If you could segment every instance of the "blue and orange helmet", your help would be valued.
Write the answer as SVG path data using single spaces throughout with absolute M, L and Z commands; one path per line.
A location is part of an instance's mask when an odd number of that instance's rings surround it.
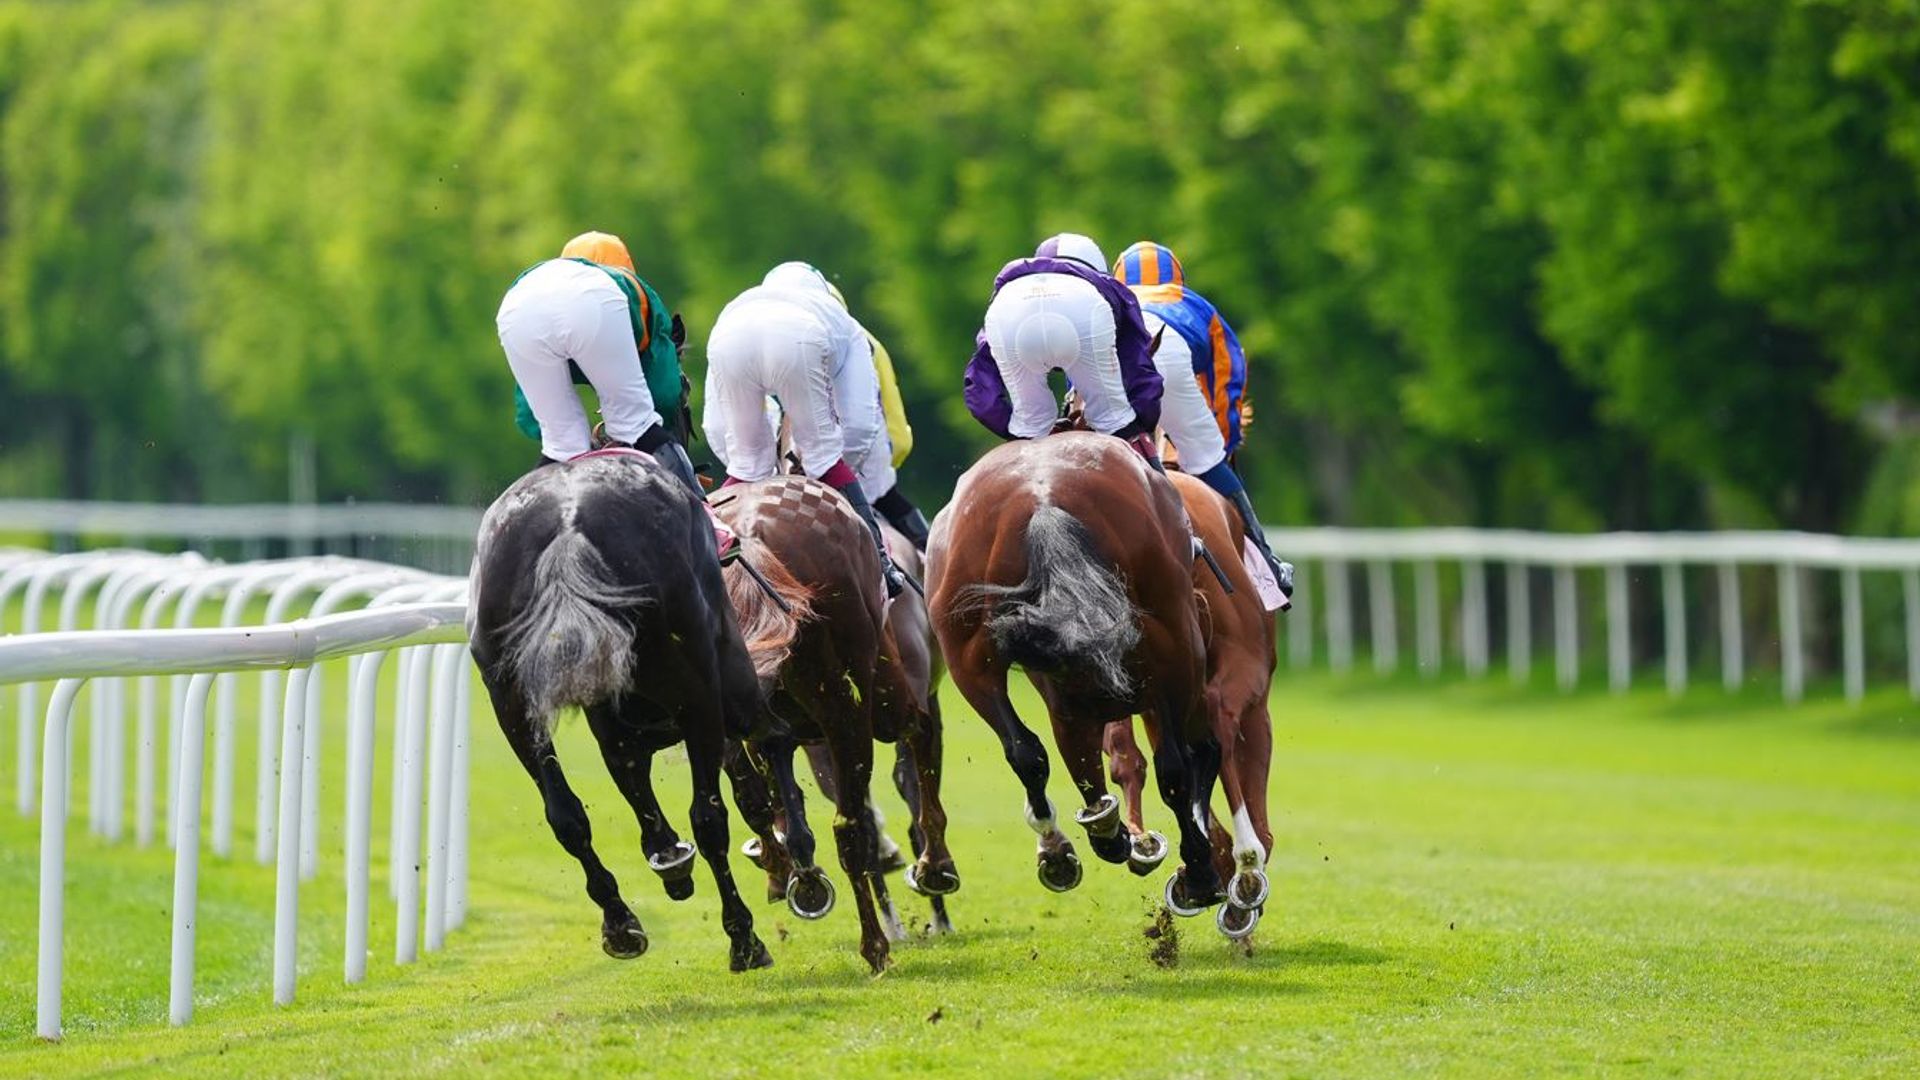
M 1124 251 L 1113 267 L 1113 276 L 1122 283 L 1131 286 L 1184 285 L 1184 277 L 1181 265 L 1170 249 L 1151 241 L 1142 240 L 1133 244 Z

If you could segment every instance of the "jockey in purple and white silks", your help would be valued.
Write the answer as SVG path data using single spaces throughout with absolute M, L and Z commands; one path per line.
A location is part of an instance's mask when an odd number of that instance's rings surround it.
M 984 426 L 1005 438 L 1036 438 L 1051 431 L 1059 408 L 1047 380 L 1051 370 L 1062 370 L 1082 398 L 1085 420 L 1092 430 L 1129 440 L 1155 468 L 1161 467 L 1151 436 L 1161 414 L 1162 378 L 1151 359 L 1152 343 L 1134 295 L 1106 272 L 1105 257 L 1095 242 L 1080 234 L 1062 233 L 1043 242 L 1031 258 L 1013 260 L 1000 270 L 965 378 L 965 399 L 970 411 Z
M 1242 482 L 1228 461 L 1241 442 L 1241 406 L 1246 384 L 1246 362 L 1236 335 L 1211 303 L 1185 285 L 1183 269 L 1170 250 L 1147 240 L 1131 245 L 1114 265 L 1114 277 L 1131 289 L 1140 302 L 1147 330 L 1161 339 L 1152 359 L 1165 381 L 1160 426 L 1176 448 L 1181 470 L 1195 476 L 1234 505 L 1242 518 L 1247 536 L 1262 553 L 1284 595 L 1293 594 L 1293 567 L 1273 556 Z
M 708 341 L 708 376 L 702 423 L 712 449 L 726 467 L 729 484 L 763 480 L 777 474 L 777 437 L 766 410 L 767 397 L 776 399 L 789 422 L 793 448 L 804 473 L 837 489 L 867 524 L 879 552 L 889 596 L 898 595 L 906 579 L 889 558 L 873 507 L 848 456 L 890 458 L 868 333 L 834 296 L 824 276 L 805 262 L 787 262 L 773 268 L 759 285 L 744 291 L 721 311 Z

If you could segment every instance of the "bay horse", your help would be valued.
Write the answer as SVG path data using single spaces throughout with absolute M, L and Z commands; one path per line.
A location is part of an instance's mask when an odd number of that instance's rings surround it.
M 1050 767 L 1044 746 L 1017 714 L 1008 693 L 1008 673 L 1016 665 L 1024 668 L 1049 711 L 1056 744 L 1085 805 L 1075 815 L 1096 855 L 1111 863 L 1126 863 L 1133 849 L 1115 797 L 1108 792 L 1100 758 L 1106 724 L 1139 712 L 1153 717 L 1163 735 L 1155 749 L 1155 771 L 1163 798 L 1179 822 L 1182 865 L 1165 886 L 1170 907 L 1210 906 L 1222 897 L 1204 822 L 1221 755 L 1204 707 L 1204 646 L 1190 568 L 1193 550 L 1185 510 L 1174 488 L 1121 439 L 1071 431 L 996 447 L 967 471 L 931 529 L 927 582 L 931 617 L 954 684 L 1001 739 L 1006 759 L 1025 789 L 1027 822 L 1038 836 L 1037 873 L 1045 888 L 1062 892 L 1077 886 L 1083 872 L 1045 791 Z
M 637 958 L 648 950 L 648 936 L 593 847 L 589 818 L 562 772 L 551 735 L 558 715 L 568 707 L 581 707 L 614 781 L 637 815 L 647 860 L 675 901 L 693 895 L 692 850 L 671 828 L 651 786 L 650 767 L 655 752 L 684 741 L 692 777 L 691 824 L 695 842 L 718 887 L 733 972 L 772 965 L 730 872 L 727 816 L 718 785 L 728 739 L 745 737 L 759 707 L 758 671 L 777 665 L 789 644 L 774 628 L 745 638 L 730 609 L 708 514 L 685 484 L 651 456 L 637 451 L 597 451 L 566 463 L 545 465 L 522 477 L 489 506 L 480 528 L 470 582 L 469 644 L 504 736 L 540 791 L 549 825 L 559 843 L 585 869 L 587 894 L 603 910 L 602 949 L 613 958 Z M 768 820 L 763 792 L 742 769 L 729 768 L 743 815 Z M 794 588 L 783 568 L 763 554 L 757 566 L 766 577 Z
M 786 825 L 784 837 L 761 837 L 774 895 L 784 892 L 789 908 L 801 918 L 820 919 L 834 906 L 833 887 L 815 860 L 815 841 L 795 772 L 795 754 L 802 745 L 824 744 L 833 774 L 834 832 L 840 862 L 851 884 L 861 925 L 861 954 L 876 974 L 889 964 L 890 943 L 879 917 L 878 835 L 869 808 L 875 737 L 904 740 L 914 759 L 925 847 L 916 866 L 916 878 L 928 891 L 949 892 L 959 885 L 945 841 L 945 815 L 939 799 L 939 736 L 912 716 L 915 697 L 896 658 L 883 666 L 886 602 L 877 554 L 865 525 L 840 495 L 824 483 L 801 476 L 784 475 L 724 488 L 709 497 L 716 516 L 746 542 L 779 562 L 809 592 L 811 616 L 799 621 L 784 660 L 769 677 L 762 717 L 747 747 L 771 782 Z M 773 617 L 774 600 L 761 591 L 735 590 L 730 595 L 741 624 L 751 626 Z M 792 870 L 783 888 L 777 878 L 789 859 Z
M 1223 828 L 1209 805 L 1207 816 L 1216 870 L 1229 881 L 1226 901 L 1215 916 L 1222 932 L 1237 941 L 1253 934 L 1270 888 L 1263 868 L 1272 851 L 1267 799 L 1272 740 L 1269 700 L 1276 664 L 1275 626 L 1239 556 L 1246 542 L 1240 518 L 1218 495 L 1194 477 L 1170 471 L 1169 478 L 1185 504 L 1195 534 L 1215 554 L 1232 592 L 1204 562 L 1195 564 L 1192 581 L 1201 598 L 1206 646 L 1206 709 L 1222 751 L 1221 782 L 1233 824 L 1231 832 Z M 1133 848 L 1128 865 L 1138 874 L 1150 873 L 1166 855 L 1165 838 L 1145 828 L 1142 806 L 1147 764 L 1134 738 L 1131 717 L 1108 724 L 1103 739 L 1113 780 L 1123 791 Z M 1150 745 L 1160 738 L 1155 722 L 1146 719 Z M 1177 914 L 1196 915 L 1200 909 L 1188 907 Z

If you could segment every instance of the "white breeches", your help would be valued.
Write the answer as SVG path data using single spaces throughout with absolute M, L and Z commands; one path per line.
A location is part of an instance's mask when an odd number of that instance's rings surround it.
M 765 479 L 777 473 L 776 438 L 766 421 L 765 397 L 776 397 L 789 420 L 793 446 L 807 475 L 818 478 L 833 466 L 843 454 L 843 424 L 835 400 L 832 360 L 826 329 L 806 310 L 789 304 L 765 303 L 729 308 L 715 326 L 707 346 L 710 391 L 704 406 L 703 426 L 716 450 L 724 444 L 728 475 L 745 482 Z
M 629 443 L 660 422 L 639 357 L 626 297 L 602 269 L 556 259 L 531 270 L 506 293 L 497 315 L 498 334 L 511 369 L 541 429 L 543 455 L 560 462 L 590 450 L 591 423 L 573 387 L 568 362 L 577 365 L 596 391 L 608 438 Z
M 1047 381 L 1051 370 L 1062 370 L 1081 397 L 1087 423 L 1093 430 L 1110 434 L 1133 422 L 1136 415 L 1126 396 L 1115 347 L 1116 331 L 1111 307 L 1092 284 L 1065 274 L 1032 274 L 1009 282 L 994 296 L 984 319 L 984 332 L 1011 399 L 1010 434 L 1020 438 L 1034 438 L 1050 432 L 1059 409 Z
M 1160 344 L 1153 357 L 1154 365 L 1164 380 L 1160 425 L 1177 452 L 1181 471 L 1194 475 L 1202 474 L 1225 460 L 1225 439 L 1194 374 L 1188 342 L 1151 312 L 1144 312 L 1148 334 L 1160 334 Z

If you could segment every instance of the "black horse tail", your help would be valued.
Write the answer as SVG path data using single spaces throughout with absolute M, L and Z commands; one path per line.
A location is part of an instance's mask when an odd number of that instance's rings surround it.
M 1119 573 L 1100 556 L 1086 527 L 1064 509 L 1041 505 L 1029 520 L 1025 544 L 1028 563 L 1026 579 L 1016 585 L 972 585 L 959 598 L 963 606 L 988 609 L 986 626 L 1003 657 L 1032 671 L 1046 673 L 1074 670 L 1091 674 L 1100 686 L 1118 698 L 1129 694 L 1132 684 L 1125 667 L 1126 658 L 1141 638 L 1137 615 Z
M 625 613 L 651 602 L 643 587 L 620 584 L 603 556 L 569 519 L 542 551 L 533 570 L 528 606 L 502 627 L 503 657 L 513 672 L 534 717 L 549 732 L 558 713 L 567 706 L 584 706 L 620 696 L 630 685 L 634 658 L 635 628 Z

